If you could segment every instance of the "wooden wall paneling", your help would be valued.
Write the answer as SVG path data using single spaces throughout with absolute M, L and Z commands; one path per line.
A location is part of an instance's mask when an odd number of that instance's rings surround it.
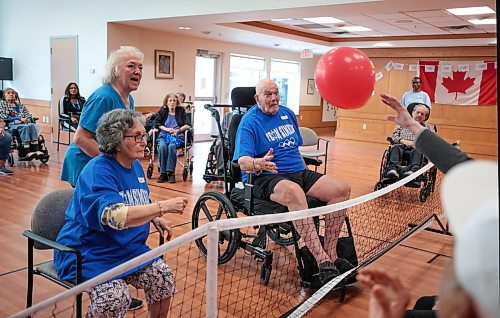
M 300 106 L 299 110 L 299 114 L 297 118 L 299 125 L 300 126 L 312 128 L 322 128 L 329 127 L 333 128 L 336 127 L 336 121 L 322 122 L 322 106 Z
M 46 100 L 42 100 L 23 98 L 21 101 L 23 104 L 33 116 L 39 118 L 37 122 L 41 130 L 41 132 L 46 140 L 50 140 L 50 101 Z M 42 119 L 47 116 L 47 122 L 43 123 Z
M 375 94 L 362 108 L 355 110 L 340 110 L 338 114 L 338 122 L 336 134 L 336 138 L 366 141 L 385 142 L 386 136 L 391 134 L 395 124 L 384 124 L 384 129 L 373 123 L 377 121 L 386 121 L 386 116 L 392 114 L 392 110 L 380 102 L 380 93 L 386 92 L 399 98 L 406 91 L 411 90 L 411 78 L 416 76 L 416 72 L 411 72 L 407 69 L 409 64 L 417 64 L 419 60 L 467 60 L 471 61 L 496 60 L 496 48 L 491 47 L 467 47 L 465 48 L 421 48 L 399 49 L 369 49 L 363 50 L 371 59 L 375 68 L 375 72 L 382 72 L 384 77 L 376 82 L 374 90 Z M 440 136 L 442 127 L 449 129 L 443 131 L 445 139 L 453 141 L 457 139 L 463 140 L 463 149 L 473 155 L 498 157 L 498 106 L 465 106 L 433 104 L 429 123 L 437 125 Z M 405 64 L 405 69 L 401 71 L 395 70 L 387 71 L 384 66 L 390 61 Z M 367 131 L 360 131 L 365 124 Z

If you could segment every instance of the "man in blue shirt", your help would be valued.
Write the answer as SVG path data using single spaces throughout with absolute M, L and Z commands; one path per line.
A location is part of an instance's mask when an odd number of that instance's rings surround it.
M 288 207 L 289 212 L 308 209 L 306 195 L 316 198 L 328 204 L 332 204 L 349 199 L 350 193 L 350 186 L 343 181 L 332 176 L 323 175 L 313 171 L 307 170 L 298 148 L 302 143 L 295 114 L 289 108 L 279 105 L 280 96 L 278 88 L 275 82 L 269 79 L 262 79 L 256 86 L 255 105 L 243 116 L 236 135 L 236 146 L 233 160 L 238 162 L 243 173 L 243 182 L 247 177 L 247 173 L 255 174 L 253 191 L 256 197 L 267 200 L 271 200 Z M 345 210 L 325 214 L 325 242 L 324 247 L 320 244 L 318 233 L 314 229 L 314 224 L 312 218 L 294 221 L 294 225 L 306 245 L 314 256 L 319 266 L 320 282 L 325 283 L 339 274 L 347 271 L 354 267 L 348 261 L 337 257 L 336 248 L 338 237 L 345 218 Z
M 412 80 L 412 90 L 405 92 L 401 98 L 400 103 L 407 107 L 411 104 L 414 103 L 422 104 L 426 105 L 431 110 L 431 101 L 429 95 L 425 92 L 420 90 L 422 82 L 419 77 L 413 77 Z

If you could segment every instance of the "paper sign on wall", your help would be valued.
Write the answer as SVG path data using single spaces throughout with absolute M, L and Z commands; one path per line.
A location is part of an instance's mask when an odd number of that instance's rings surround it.
M 378 81 L 382 78 L 383 78 L 383 73 L 381 72 L 377 72 L 375 75 L 375 80 Z
M 394 66 L 394 62 L 393 61 L 389 61 L 385 66 L 385 68 L 387 71 L 391 71 Z
M 443 64 L 445 65 L 440 65 L 441 72 L 445 72 L 450 73 L 452 72 L 452 66 L 448 64 Z
M 417 72 L 419 68 L 418 69 L 418 64 L 410 64 L 409 67 L 409 71 L 416 72 Z
M 476 70 L 479 71 L 483 71 L 487 70 L 487 63 L 477 63 L 476 66 Z
M 435 70 L 435 66 L 433 65 L 425 65 L 424 71 L 427 72 L 434 72 Z
M 394 70 L 404 70 L 404 64 L 402 63 L 394 63 Z

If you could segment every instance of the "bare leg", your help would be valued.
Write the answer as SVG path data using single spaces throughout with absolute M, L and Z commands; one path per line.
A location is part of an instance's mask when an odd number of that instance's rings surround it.
M 308 208 L 305 195 L 301 187 L 297 184 L 291 181 L 285 180 L 281 180 L 275 187 L 273 192 L 270 197 L 271 200 L 288 207 L 288 211 L 294 211 L 303 210 Z M 318 264 L 319 264 L 325 261 L 332 261 L 321 245 L 318 234 L 315 229 L 315 226 L 312 218 L 309 218 L 301 220 L 293 221 L 294 226 L 304 242 L 315 258 Z
M 167 298 L 165 298 L 158 302 L 148 305 L 148 317 L 151 318 L 162 318 L 167 317 L 170 305 L 171 297 Z
M 349 185 L 340 179 L 330 176 L 322 176 L 311 188 L 307 194 L 308 195 L 330 204 L 341 202 L 349 199 L 351 189 Z M 339 235 L 347 212 L 343 210 L 325 215 L 325 245 L 324 249 L 328 253 L 330 260 L 334 262 L 337 258 L 336 247 Z

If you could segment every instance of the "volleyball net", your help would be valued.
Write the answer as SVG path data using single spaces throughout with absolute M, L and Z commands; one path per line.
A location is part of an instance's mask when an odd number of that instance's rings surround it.
M 439 192 L 442 174 L 430 163 L 406 178 L 377 191 L 346 201 L 317 208 L 280 214 L 248 216 L 238 214 L 238 218 L 233 218 L 211 221 L 222 209 L 213 202 L 207 202 L 203 210 L 205 217 L 198 220 L 198 227 L 177 238 L 90 280 L 43 301 L 13 316 L 18 317 L 76 317 L 76 295 L 83 292 L 83 317 L 89 304 L 87 290 L 161 255 L 174 273 L 176 292 L 170 302 L 169 317 L 301 317 L 315 306 L 333 289 L 343 287 L 351 281 L 357 269 L 375 260 L 407 237 L 426 227 L 435 220 L 439 220 L 442 216 Z M 317 276 L 317 268 L 312 269 L 307 267 L 318 265 L 301 261 L 296 251 L 308 247 L 313 250 L 315 243 L 325 246 L 324 240 L 328 231 L 325 221 L 329 216 L 343 223 L 337 251 L 341 257 L 343 252 L 338 248 L 343 244 L 355 268 L 321 285 L 304 284 L 304 272 Z M 287 224 L 296 223 L 313 217 L 314 223 L 307 231 L 315 231 L 322 242 L 305 242 L 305 237 L 294 237 Z M 242 247 L 246 245 L 251 247 L 256 246 L 266 251 L 270 257 L 258 257 Z M 128 317 L 147 317 L 147 306 L 139 310 L 128 313 Z M 143 291 L 130 288 L 132 297 L 144 299 Z M 257 240 L 259 231 L 262 227 L 268 230 L 264 241 Z M 426 199 L 422 200 L 422 191 L 426 191 Z M 343 216 L 346 211 L 348 218 L 346 223 Z M 231 241 L 237 243 L 235 247 L 229 245 Z M 34 294 L 38 290 L 35 281 Z M 224 255 L 231 256 L 221 260 Z

